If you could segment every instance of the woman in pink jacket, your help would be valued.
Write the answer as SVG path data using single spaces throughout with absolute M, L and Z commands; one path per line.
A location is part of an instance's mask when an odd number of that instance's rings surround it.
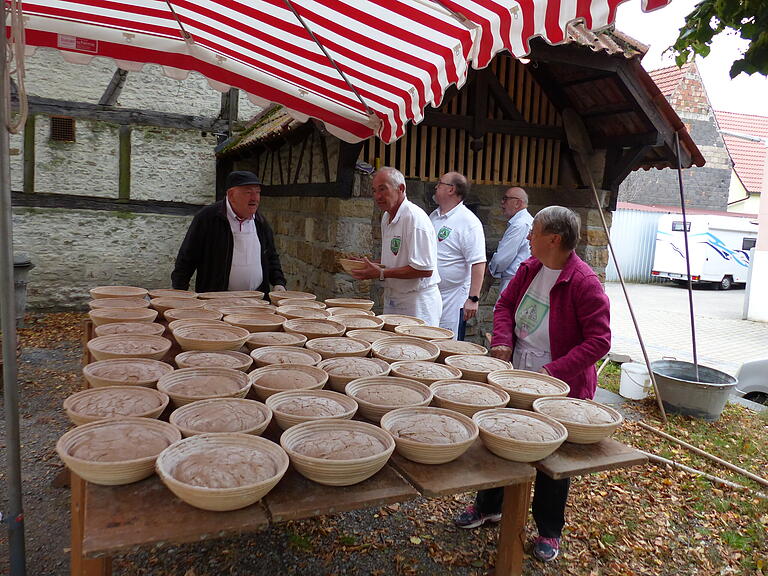
M 550 206 L 536 214 L 529 237 L 532 257 L 523 263 L 495 306 L 491 356 L 512 362 L 515 368 L 549 374 L 568 383 L 571 397 L 592 399 L 597 383 L 595 363 L 610 350 L 609 301 L 597 276 L 574 252 L 580 237 L 580 223 L 578 215 L 564 207 Z M 569 479 L 554 480 L 537 471 L 532 510 L 539 534 L 533 542 L 534 557 L 546 562 L 554 560 L 558 555 L 569 485 Z M 479 491 L 475 504 L 467 508 L 455 521 L 461 528 L 474 528 L 486 522 L 500 521 L 503 488 Z

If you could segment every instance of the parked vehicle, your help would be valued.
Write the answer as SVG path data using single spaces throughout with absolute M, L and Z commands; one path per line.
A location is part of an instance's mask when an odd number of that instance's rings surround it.
M 744 363 L 740 368 L 736 376 L 738 383 L 734 393 L 754 402 L 768 405 L 768 358 Z
M 687 217 L 688 241 L 690 252 L 690 271 L 692 284 L 715 283 L 721 290 L 728 290 L 736 284 L 742 285 L 746 284 L 749 267 L 750 249 L 755 246 L 758 228 L 757 223 L 748 218 L 713 215 L 694 215 Z M 681 214 L 666 214 L 659 218 L 656 238 L 655 253 L 651 276 L 670 279 L 677 282 L 687 282 L 683 220 Z

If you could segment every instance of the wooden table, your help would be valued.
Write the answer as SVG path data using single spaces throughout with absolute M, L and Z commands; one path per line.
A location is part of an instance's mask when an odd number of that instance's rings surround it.
M 244 509 L 228 512 L 208 512 L 185 504 L 164 487 L 156 476 L 131 485 L 108 487 L 91 484 L 72 474 L 72 518 L 71 573 L 76 576 L 111 576 L 111 555 L 126 553 L 148 545 L 177 544 L 225 537 L 260 530 L 272 523 L 302 519 L 404 501 L 419 496 L 435 497 L 494 487 L 505 487 L 496 566 L 496 575 L 519 576 L 522 572 L 525 526 L 536 468 L 557 478 L 645 463 L 646 457 L 638 451 L 610 439 L 587 447 L 566 443 L 552 456 L 533 465 L 507 461 L 491 455 L 478 440 L 462 457 L 450 463 L 436 466 L 419 464 L 405 459 L 395 453 L 387 466 L 365 482 L 347 487 L 326 487 L 307 480 L 291 468 L 277 486 L 260 502 Z
M 407 460 L 395 452 L 390 461 L 380 472 L 362 483 L 347 487 L 327 487 L 307 480 L 291 467 L 281 481 L 261 502 L 240 510 L 228 512 L 210 512 L 191 507 L 177 498 L 154 476 L 140 482 L 124 486 L 108 487 L 91 484 L 71 473 L 71 575 L 76 576 L 111 576 L 111 555 L 127 553 L 147 545 L 178 544 L 225 537 L 264 529 L 271 523 L 302 519 L 404 501 L 420 496 L 437 497 L 496 487 L 505 488 L 495 570 L 496 576 L 521 576 L 524 557 L 525 527 L 536 468 L 555 479 L 647 463 L 647 457 L 636 450 L 610 439 L 592 445 L 563 444 L 552 456 L 531 465 L 504 460 L 490 453 L 478 439 L 468 451 L 457 460 L 443 465 L 424 465 Z M 89 319 L 83 325 L 83 364 L 93 361 L 85 345 L 94 332 Z M 163 361 L 171 363 L 180 350 L 175 343 Z M 278 434 L 272 426 L 264 435 Z

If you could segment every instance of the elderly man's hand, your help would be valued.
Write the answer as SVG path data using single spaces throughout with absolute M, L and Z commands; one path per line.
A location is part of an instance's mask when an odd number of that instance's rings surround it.
M 350 275 L 354 278 L 359 280 L 372 279 L 376 279 L 380 278 L 380 274 L 381 268 L 367 258 L 361 260 L 365 263 L 365 267 L 355 270 L 351 270 Z

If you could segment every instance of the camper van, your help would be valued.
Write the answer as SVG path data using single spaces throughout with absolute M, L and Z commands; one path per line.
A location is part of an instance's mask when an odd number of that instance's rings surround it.
M 749 269 L 750 251 L 756 244 L 758 224 L 748 218 L 713 215 L 689 215 L 686 220 L 690 253 L 690 271 L 692 283 L 713 283 L 723 290 L 727 290 L 737 284 L 745 285 Z M 660 278 L 665 278 L 682 283 L 687 282 L 687 276 L 685 254 L 684 226 L 682 214 L 666 214 L 659 218 L 655 247 L 655 255 L 651 275 Z

